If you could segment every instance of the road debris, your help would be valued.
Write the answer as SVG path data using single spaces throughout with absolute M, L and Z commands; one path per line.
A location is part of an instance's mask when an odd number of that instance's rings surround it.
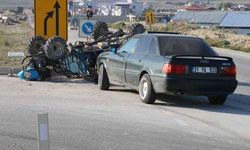
M 0 23 L 8 25 L 13 25 L 22 23 L 20 22 L 22 21 L 27 21 L 28 17 L 27 15 L 22 12 L 24 11 L 18 10 L 4 10 L 6 11 L 1 11 L 0 14 Z

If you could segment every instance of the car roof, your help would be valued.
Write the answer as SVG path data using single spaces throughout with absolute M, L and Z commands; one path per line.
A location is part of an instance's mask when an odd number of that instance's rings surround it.
M 144 36 L 155 37 L 170 37 L 185 38 L 200 39 L 202 38 L 191 36 L 181 34 L 177 34 L 163 33 L 144 33 L 142 34 L 138 34 L 133 37 L 144 37 L 142 36 L 146 37 Z

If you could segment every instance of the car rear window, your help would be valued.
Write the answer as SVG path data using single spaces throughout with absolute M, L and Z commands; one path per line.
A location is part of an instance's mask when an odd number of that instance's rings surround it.
M 162 56 L 181 55 L 188 55 L 215 56 L 217 55 L 215 51 L 201 39 L 197 38 L 179 37 L 158 37 L 160 53 Z

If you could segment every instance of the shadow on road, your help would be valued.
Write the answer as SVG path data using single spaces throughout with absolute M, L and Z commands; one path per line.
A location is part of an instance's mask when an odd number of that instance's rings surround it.
M 211 105 L 206 97 L 198 96 L 178 96 L 168 95 L 160 94 L 162 95 L 158 95 L 157 100 L 155 103 L 156 106 L 177 107 L 183 108 L 198 109 L 205 111 L 215 112 L 233 114 L 246 115 L 250 115 L 250 95 L 234 94 L 229 96 L 225 104 L 223 105 Z M 129 93 L 138 94 L 138 92 L 134 90 L 129 89 L 119 88 L 116 87 L 109 90 L 109 91 L 118 92 L 125 92 Z
M 109 89 L 109 91 L 118 92 L 124 92 L 137 94 L 139 93 L 135 90 L 127 89 Z
M 224 105 L 218 106 L 209 104 L 209 103 L 206 97 L 197 96 L 181 96 L 165 95 L 161 94 L 163 95 L 158 95 L 157 100 L 159 100 L 155 102 L 155 105 L 170 107 L 178 107 L 182 108 L 199 109 L 205 111 L 234 114 L 246 115 L 250 115 L 250 95 L 236 94 L 230 95 Z M 57 83 L 69 83 L 84 84 L 82 83 L 91 84 L 96 84 L 96 83 L 82 79 L 65 79 L 59 78 L 58 80 L 56 79 L 51 80 L 48 82 Z M 127 89 L 123 87 L 125 86 L 113 86 L 114 88 L 109 89 L 109 91 L 114 92 L 123 92 L 137 94 L 139 93 L 135 90 Z M 250 86 L 250 83 L 240 82 L 239 85 L 242 86 Z
M 68 78 L 64 76 L 55 76 L 57 77 L 53 77 L 46 81 L 53 83 L 72 83 L 81 84 L 85 83 L 96 84 L 96 83 L 93 79 L 89 78 L 84 78 L 86 79 L 80 78 Z
M 206 97 L 183 96 L 160 95 L 156 98 L 160 101 L 156 101 L 155 105 L 165 106 L 170 107 L 180 107 L 185 108 L 198 109 L 206 111 L 216 112 L 223 113 L 235 114 L 246 115 L 250 115 L 250 96 L 248 95 L 234 94 L 230 96 L 229 97 L 225 104 L 220 106 L 214 105 L 209 104 L 209 103 Z

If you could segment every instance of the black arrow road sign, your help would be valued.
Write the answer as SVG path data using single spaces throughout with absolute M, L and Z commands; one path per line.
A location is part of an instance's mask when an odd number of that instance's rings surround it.
M 53 17 L 54 11 L 50 11 L 52 12 L 48 12 L 47 15 L 44 20 L 44 35 L 47 35 L 47 25 L 48 19 Z
M 58 37 L 59 33 L 59 9 L 61 8 L 59 3 L 58 2 L 57 0 L 54 6 L 54 7 L 56 10 L 56 34 Z

